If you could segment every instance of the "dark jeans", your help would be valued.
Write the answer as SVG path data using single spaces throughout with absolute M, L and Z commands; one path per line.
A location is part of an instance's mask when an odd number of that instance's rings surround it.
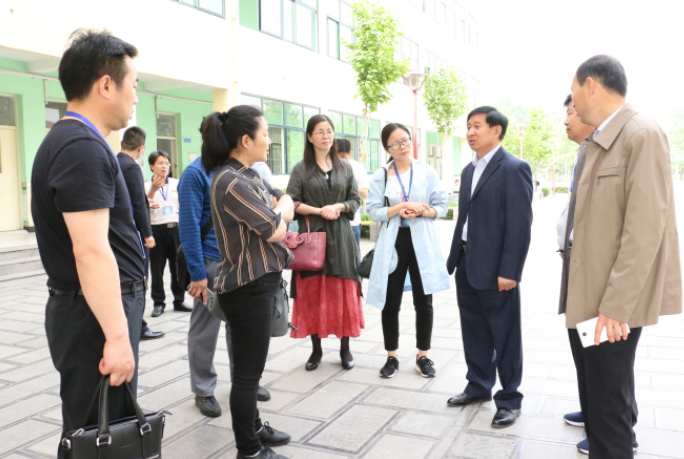
M 597 346 L 584 348 L 575 329 L 568 329 L 571 348 L 577 372 L 579 395 L 589 446 L 590 458 L 611 459 L 633 458 L 633 426 L 636 421 L 636 402 L 634 396 L 634 364 L 636 351 L 642 328 L 633 328 L 630 333 L 628 339 L 613 343 L 605 342 Z
M 231 339 L 233 352 L 232 361 L 234 369 L 230 398 L 230 408 L 237 449 L 241 454 L 254 455 L 260 451 L 261 445 L 257 432 L 261 427 L 257 405 L 257 394 L 260 380 L 263 374 L 269 346 L 274 297 L 280 284 L 282 273 L 269 273 L 233 291 L 218 295 L 219 304 L 227 318 L 231 331 Z
M 154 302 L 154 306 L 165 306 L 165 296 L 163 278 L 166 265 L 168 260 L 170 269 L 171 279 L 171 288 L 174 298 L 174 305 L 183 303 L 185 293 L 180 286 L 177 279 L 176 270 L 176 253 L 180 243 L 179 232 L 178 227 L 174 228 L 167 228 L 166 225 L 152 225 L 152 230 L 155 241 L 155 247 L 150 250 L 150 265 L 152 284 L 151 293 L 151 297 Z
M 523 365 L 520 299 L 520 284 L 508 291 L 488 290 L 478 290 L 472 287 L 468 281 L 466 269 L 466 254 L 462 254 L 457 265 L 456 280 L 457 294 L 465 356 L 468 369 L 466 377 L 469 382 L 464 392 L 472 397 L 479 398 L 489 398 L 496 381 L 497 370 L 502 388 L 494 397 L 497 408 L 520 409 L 523 395 L 517 390 L 522 381 Z
M 102 376 L 99 370 L 105 339 L 102 329 L 82 295 L 69 295 L 50 296 L 46 306 L 46 319 L 45 324 L 48 344 L 53 362 L 60 375 L 60 395 L 62 402 L 63 433 L 81 428 L 97 420 L 87 419 L 90 403 Z M 138 351 L 145 292 L 142 288 L 138 292 L 121 296 L 128 323 L 130 340 L 135 358 L 136 368 L 131 385 L 135 395 L 137 389 Z M 127 405 L 123 386 L 110 388 L 109 399 L 110 420 L 116 420 L 133 413 Z M 58 458 L 66 458 L 66 452 L 60 447 L 58 451 Z
M 395 246 L 398 256 L 397 268 L 388 277 L 386 301 L 382 314 L 382 321 L 385 349 L 389 351 L 396 351 L 399 346 L 399 313 L 404 290 L 404 286 L 407 270 L 410 276 L 413 294 L 413 301 L 416 314 L 416 345 L 419 350 L 426 351 L 430 349 L 433 324 L 433 316 L 432 295 L 425 295 L 419 268 L 412 242 L 410 228 L 399 228 Z

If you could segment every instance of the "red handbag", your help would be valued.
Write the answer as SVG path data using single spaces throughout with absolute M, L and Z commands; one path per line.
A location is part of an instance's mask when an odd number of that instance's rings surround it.
M 307 228 L 307 233 L 293 233 L 287 232 L 285 238 L 281 241 L 284 246 L 291 250 L 294 256 L 294 260 L 287 268 L 296 271 L 321 271 L 324 267 L 326 248 L 326 232 L 311 232 L 310 229 L 308 214 L 305 217 Z

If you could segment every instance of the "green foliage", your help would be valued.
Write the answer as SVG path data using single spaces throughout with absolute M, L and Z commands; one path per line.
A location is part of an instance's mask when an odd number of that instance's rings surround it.
M 542 187 L 542 191 L 543 197 L 544 197 L 548 196 L 551 192 L 551 189 L 548 187 Z
M 437 128 L 439 133 L 450 137 L 453 131 L 457 129 L 456 122 L 459 118 L 465 115 L 469 109 L 468 98 L 465 84 L 453 66 L 445 66 L 431 73 L 425 84 L 425 91 L 423 96 L 424 102 L 430 118 Z
M 569 192 L 569 188 L 565 186 L 556 186 L 555 189 L 556 193 L 567 193 Z
M 364 221 L 372 221 L 370 215 L 366 214 L 361 214 L 361 220 Z
M 377 110 L 378 106 L 391 101 L 390 86 L 409 70 L 409 64 L 407 60 L 399 61 L 394 60 L 395 47 L 398 43 L 398 39 L 403 33 L 399 31 L 399 23 L 385 8 L 374 1 L 368 0 L 362 0 L 352 5 L 352 13 L 354 20 L 353 43 L 344 43 L 350 51 L 348 59 L 356 73 L 357 94 L 353 97 L 361 99 L 364 105 L 364 126 L 362 134 L 361 145 L 362 150 L 367 136 L 369 115 Z
M 670 114 L 667 124 L 667 134 L 671 152 L 672 172 L 680 175 L 684 173 L 684 107 L 680 107 Z
M 454 214 L 453 209 L 449 209 L 447 213 L 442 219 L 445 220 L 453 220 L 454 218 Z
M 364 239 L 370 239 L 370 227 L 368 226 L 362 226 L 361 229 L 361 238 Z

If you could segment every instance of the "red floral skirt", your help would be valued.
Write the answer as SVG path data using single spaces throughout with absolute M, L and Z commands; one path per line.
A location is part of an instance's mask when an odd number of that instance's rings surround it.
M 360 336 L 361 329 L 365 328 L 359 281 L 322 275 L 313 276 L 302 279 L 297 271 L 296 276 L 296 290 L 297 296 L 294 300 L 293 309 L 292 325 L 298 331 L 292 330 L 291 337 L 296 338 L 304 338 L 316 333 L 321 338 L 325 338 L 331 335 L 335 335 L 339 338 L 346 336 L 355 338 Z

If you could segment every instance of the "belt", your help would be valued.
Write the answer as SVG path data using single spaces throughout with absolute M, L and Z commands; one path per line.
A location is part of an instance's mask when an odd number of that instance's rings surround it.
M 178 222 L 173 222 L 171 223 L 167 223 L 156 225 L 151 225 L 156 227 L 175 228 L 179 226 Z
M 129 282 L 121 283 L 121 295 L 136 293 L 135 292 L 145 289 L 145 280 L 141 280 L 136 282 Z M 62 290 L 51 288 L 49 289 L 50 296 L 83 296 L 83 293 L 81 289 L 75 290 Z

